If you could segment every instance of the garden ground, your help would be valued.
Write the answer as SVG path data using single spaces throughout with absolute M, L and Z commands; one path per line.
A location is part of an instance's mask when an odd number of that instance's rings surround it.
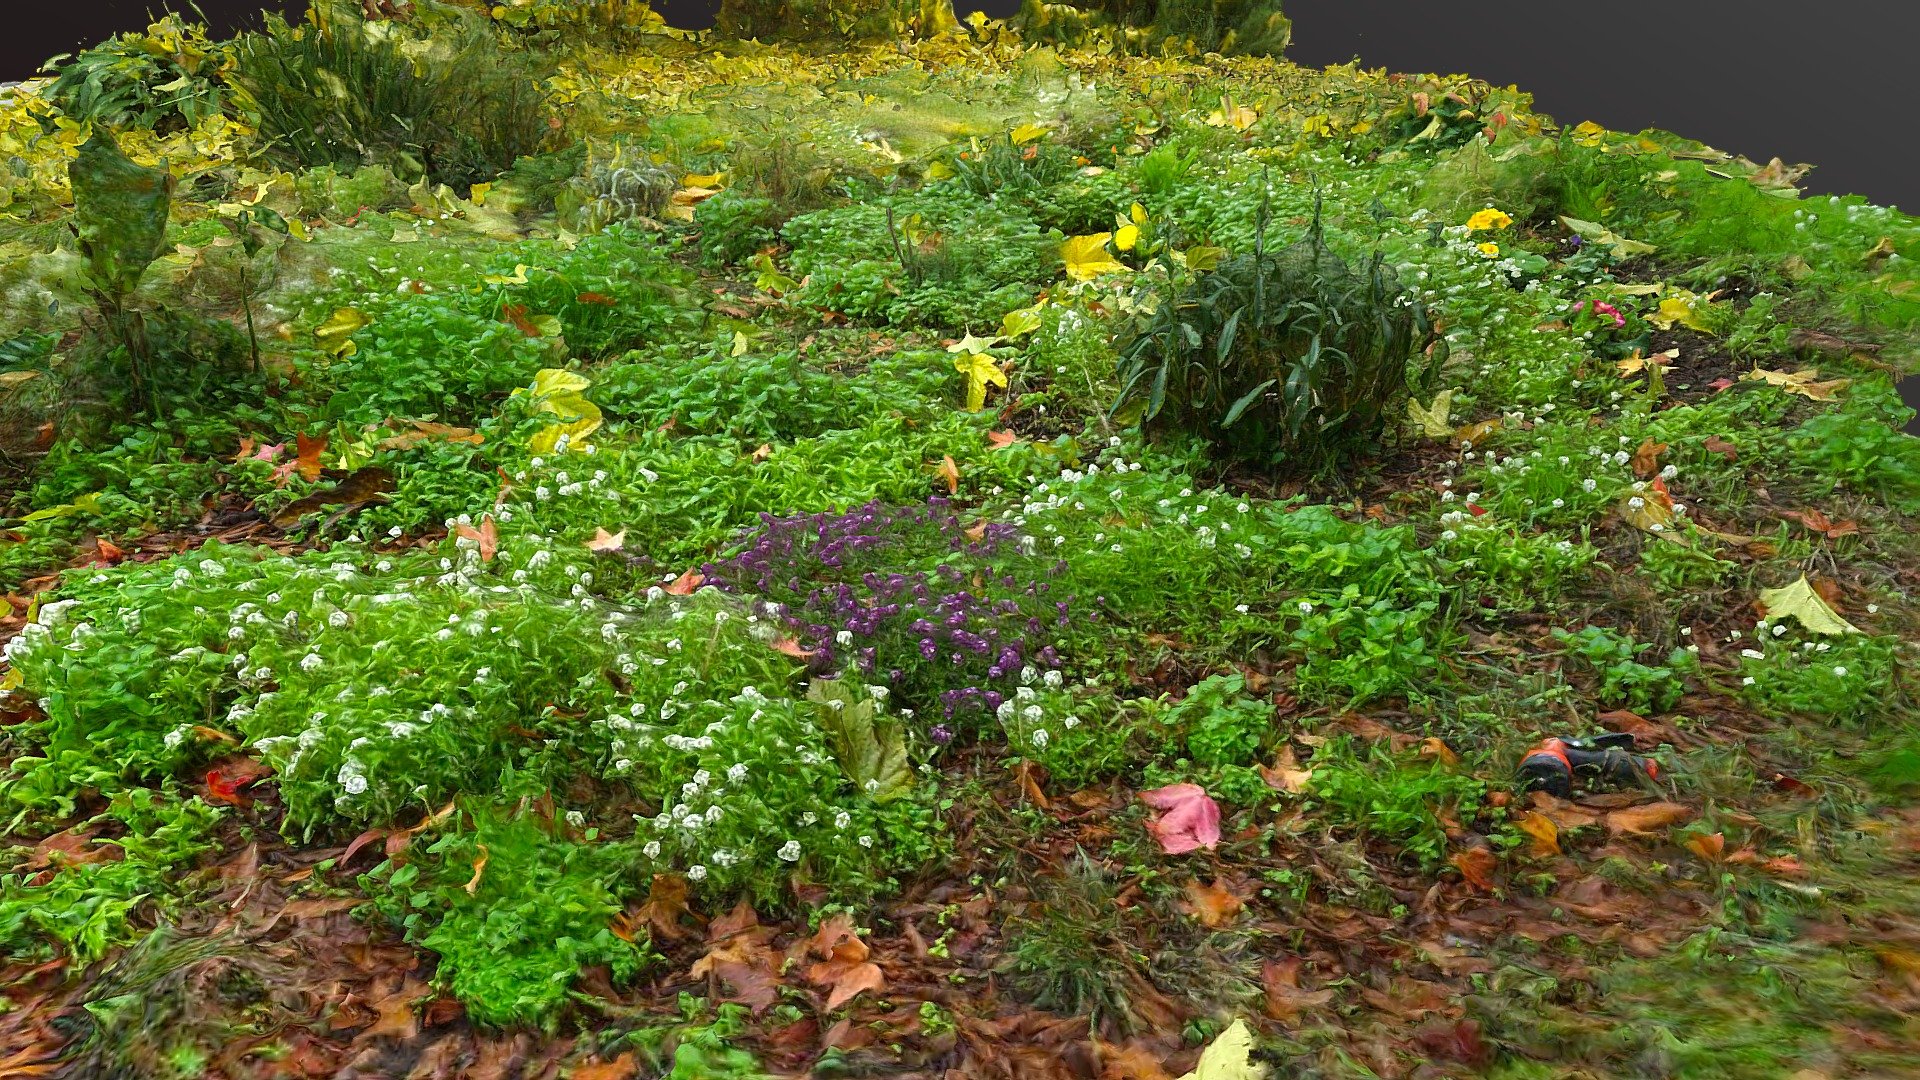
M 0 114 L 0 444 L 13 492 L 0 553 L 9 860 L 0 883 L 0 1074 L 169 1077 L 1161 1077 L 1250 1075 L 1227 1051 L 1243 1031 L 1273 1076 L 1870 1077 L 1909 1073 L 1920 1050 L 1920 725 L 1910 675 L 1920 619 L 1920 453 L 1893 385 L 1915 367 L 1920 225 L 1857 199 L 1800 198 L 1796 168 L 1739 160 L 1674 135 L 1557 126 L 1514 88 L 1252 57 L 1152 56 L 985 20 L 879 44 L 773 44 L 670 31 L 635 5 L 546 3 L 473 12 L 427 3 L 216 43 L 173 21 L 82 57 L 94 74 L 16 89 Z M 1556 796 L 1521 785 L 1517 766 L 1544 739 L 1622 732 L 1648 768 Z

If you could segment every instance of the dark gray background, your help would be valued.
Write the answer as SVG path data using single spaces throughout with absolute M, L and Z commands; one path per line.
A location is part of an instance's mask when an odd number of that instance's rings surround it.
M 1762 162 L 1773 156 L 1817 166 L 1806 182 L 1814 193 L 1854 193 L 1920 213 L 1920 139 L 1912 138 L 1913 79 L 1900 79 L 1920 38 L 1920 3 L 1877 0 L 1610 0 L 1604 4 L 1569 0 L 1289 0 L 1285 7 L 1295 26 L 1292 59 L 1315 66 L 1358 59 L 1368 66 L 1408 72 L 1466 73 L 1535 93 L 1537 107 L 1567 125 L 1590 119 L 1614 129 L 1665 128 Z M 29 78 L 46 58 L 143 25 L 160 0 L 54 0 L 7 13 L 6 34 L 0 38 L 0 80 Z M 199 0 L 202 12 L 224 32 L 256 20 L 263 6 L 297 16 L 306 0 Z M 654 7 L 683 28 L 710 25 L 716 0 L 657 0 Z M 1004 16 L 1017 9 L 1019 0 L 956 0 L 956 10 Z M 1920 409 L 1920 379 L 1904 387 L 1909 403 Z

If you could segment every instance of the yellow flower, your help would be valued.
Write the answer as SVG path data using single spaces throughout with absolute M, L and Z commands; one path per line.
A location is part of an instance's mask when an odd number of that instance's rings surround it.
M 1490 258 L 1497 258 L 1500 254 L 1500 249 L 1498 245 L 1494 243 L 1488 242 L 1478 245 L 1478 250 L 1484 255 Z
M 1509 215 L 1495 208 L 1487 208 L 1472 215 L 1466 224 L 1470 231 L 1479 231 L 1504 228 L 1512 224 L 1512 220 Z

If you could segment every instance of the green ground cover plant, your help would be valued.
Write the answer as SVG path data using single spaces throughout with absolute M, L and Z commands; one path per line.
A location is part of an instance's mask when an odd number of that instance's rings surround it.
M 1674 135 L 1556 123 L 1512 87 L 1284 61 L 1288 24 L 1270 2 L 1030 4 L 1013 20 L 955 20 L 942 4 L 731 3 L 719 31 L 677 31 L 638 0 L 374 1 L 216 41 L 181 17 L 85 51 L 0 105 L 0 804 L 0 1031 L 21 1075 L 253 1078 L 332 1075 L 1206 1077 L 1244 1033 L 1272 1076 L 1893 1076 L 1915 1054 L 1917 713 L 1912 684 L 1920 456 L 1893 388 L 1915 361 L 1914 221 L 1860 200 L 1804 197 L 1795 167 L 1735 158 Z M 1545 740 L 1607 732 L 1657 767 L 1548 795 L 1515 771 Z

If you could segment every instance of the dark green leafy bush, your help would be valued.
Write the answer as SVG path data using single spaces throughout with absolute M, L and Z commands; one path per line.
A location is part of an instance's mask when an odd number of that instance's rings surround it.
M 1025 0 L 1015 21 L 1024 35 L 1040 40 L 1056 40 L 1079 43 L 1096 36 L 1107 36 L 1135 51 L 1216 51 L 1229 54 L 1280 55 L 1291 41 L 1291 24 L 1275 0 L 1085 0 L 1072 4 Z
M 1174 285 L 1144 330 L 1122 351 L 1119 367 L 1121 386 L 1114 412 L 1136 405 L 1143 424 L 1198 433 L 1229 455 L 1263 465 L 1310 471 L 1334 466 L 1373 447 L 1413 381 L 1412 360 L 1436 338 L 1424 311 L 1403 290 L 1378 251 L 1360 272 L 1329 250 L 1317 223 L 1305 238 L 1271 254 L 1261 249 L 1226 261 L 1215 270 Z M 1430 378 L 1445 355 L 1439 346 L 1420 381 Z
M 120 128 L 144 128 L 163 134 L 195 126 L 221 112 L 224 94 L 220 79 L 225 46 L 209 41 L 202 26 L 187 23 L 176 14 L 168 14 L 141 33 L 125 33 L 78 54 L 56 69 L 54 79 L 45 92 L 48 100 L 68 118 Z
M 369 24 L 332 7 L 315 10 L 313 21 L 296 27 L 271 14 L 265 31 L 241 39 L 230 78 L 273 156 L 295 167 L 385 165 L 404 178 L 420 177 L 461 187 L 496 176 L 520 157 L 538 152 L 550 135 L 544 97 L 529 57 L 499 50 L 491 29 L 478 20 L 452 24 L 430 39 L 410 40 L 391 22 Z
M 1167 713 L 1166 722 L 1179 726 L 1184 732 L 1189 757 L 1198 764 L 1211 767 L 1249 764 L 1255 761 L 1271 735 L 1275 709 L 1272 704 L 1244 696 L 1245 680 L 1240 675 L 1222 676 L 1215 675 L 1193 686 L 1184 699 Z

